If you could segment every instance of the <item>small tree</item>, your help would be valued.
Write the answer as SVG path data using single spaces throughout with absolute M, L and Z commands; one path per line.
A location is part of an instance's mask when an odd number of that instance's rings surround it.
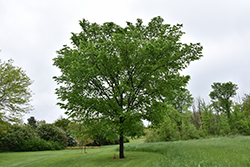
M 247 112 L 250 113 L 250 94 L 245 94 L 245 97 L 243 97 L 242 110 Z
M 250 133 L 250 94 L 245 94 L 245 95 L 242 99 L 242 104 L 237 104 L 237 103 L 233 106 L 234 108 L 234 110 L 232 114 L 232 121 L 231 128 L 235 131 L 232 133 L 237 133 L 245 135 L 249 135 Z
M 89 137 L 92 137 L 88 135 L 91 133 L 87 132 L 88 131 L 83 125 L 75 123 L 72 123 L 70 126 L 72 132 L 78 143 L 79 147 L 82 151 L 83 145 L 84 147 L 84 153 L 88 153 L 86 151 L 86 145 L 93 143 L 93 140 Z
M 83 134 L 79 134 L 75 136 L 77 136 L 77 141 L 79 145 L 79 146 L 81 149 L 81 151 L 84 146 L 84 153 L 87 153 L 86 148 L 87 145 L 93 143 L 93 140 L 90 138 L 85 138 L 87 137 Z
M 157 115 L 157 112 L 151 112 L 155 102 L 162 102 L 167 98 L 174 97 L 176 92 L 186 86 L 190 78 L 189 76 L 181 76 L 180 71 L 186 68 L 192 61 L 200 59 L 202 48 L 199 43 L 195 44 L 184 44 L 180 42 L 181 36 L 185 33 L 180 30 L 182 26 L 179 24 L 172 26 L 168 24 L 163 24 L 164 20 L 160 17 L 155 17 L 145 27 L 141 19 L 137 19 L 137 23 L 134 25 L 128 21 L 125 29 L 112 22 L 106 23 L 99 25 L 95 23 L 91 24 L 87 20 L 83 19 L 80 23 L 82 30 L 79 34 L 73 33 L 71 38 L 73 47 L 65 46 L 56 53 L 60 54 L 54 59 L 54 65 L 60 69 L 63 75 L 53 78 L 61 86 L 56 89 L 56 93 L 62 102 L 58 103 L 62 108 L 67 109 L 66 114 L 70 117 L 79 119 L 86 124 L 91 123 L 93 118 L 108 124 L 119 135 L 120 151 L 119 157 L 124 158 L 123 139 L 125 134 L 132 130 L 133 125 L 142 119 L 148 120 L 152 119 L 153 115 Z
M 215 120 L 215 114 L 213 112 L 212 106 L 210 105 L 206 105 L 205 101 L 203 99 L 200 104 L 200 108 L 202 113 L 201 118 L 201 122 L 203 129 L 203 131 L 206 133 L 203 135 L 209 135 L 214 134 L 215 128 L 215 123 L 214 118 Z
M 22 115 L 29 112 L 32 108 L 32 107 L 29 103 L 31 100 L 31 91 L 28 87 L 33 83 L 30 79 L 20 67 L 17 67 L 13 65 L 13 59 L 12 61 L 11 59 L 6 62 L 2 62 L 0 59 L 0 119 L 11 122 L 19 122 Z

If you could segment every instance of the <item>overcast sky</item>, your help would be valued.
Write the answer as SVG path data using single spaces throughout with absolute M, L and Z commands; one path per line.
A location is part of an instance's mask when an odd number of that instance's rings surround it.
M 238 95 L 242 96 L 246 93 L 250 93 L 250 79 L 249 75 L 250 69 L 250 0 L 154 0 L 59 0 L 0 0 L 0 59 L 5 61 L 11 58 L 15 61 L 14 65 L 22 67 L 34 82 L 31 87 L 34 94 L 32 103 L 35 109 L 25 116 L 24 120 L 32 116 L 39 120 L 45 120 L 51 123 L 64 113 L 56 104 L 58 99 L 54 93 L 57 86 L 52 77 L 60 74 L 58 69 L 52 65 L 53 63 L 52 59 L 57 56 L 56 51 L 61 49 L 64 44 L 70 44 L 71 32 L 80 32 L 79 20 L 84 18 L 92 22 L 96 22 L 100 24 L 111 21 L 122 26 L 126 26 L 126 21 L 135 22 L 137 18 L 141 18 L 146 23 L 156 16 L 160 16 L 165 19 L 165 23 L 174 24 L 180 23 L 184 25 L 182 30 L 187 33 L 183 37 L 183 42 L 190 43 L 200 42 L 204 48 L 201 60 L 192 63 L 183 73 L 192 76 L 188 88 L 195 98 L 199 96 L 209 102 L 209 96 L 208 95 L 211 90 L 211 84 L 214 82 L 226 82 L 231 81 L 239 86 Z

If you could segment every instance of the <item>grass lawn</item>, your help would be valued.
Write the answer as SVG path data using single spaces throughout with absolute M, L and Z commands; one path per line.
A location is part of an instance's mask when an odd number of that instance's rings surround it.
M 73 167 L 83 166 L 90 167 L 106 166 L 111 167 L 124 167 L 128 166 L 135 167 L 148 167 L 146 166 L 155 167 L 160 166 L 164 167 L 169 166 L 173 167 L 178 166 L 184 167 L 185 166 L 197 167 L 208 166 L 238 166 L 242 167 L 246 166 L 250 166 L 250 137 L 226 137 L 224 138 L 218 138 L 195 140 L 171 142 L 145 143 L 142 141 L 133 141 L 129 144 L 125 144 L 125 159 L 112 159 L 115 153 L 117 157 L 118 155 L 117 145 L 111 146 L 106 146 L 96 149 L 87 149 L 88 154 L 81 153 L 80 150 L 45 151 L 35 152 L 16 152 L 0 153 L 0 167 L 12 167 L 16 166 L 20 167 L 24 166 L 31 167 L 44 167 L 48 166 Z
M 146 143 L 139 145 L 128 145 L 126 148 L 127 151 L 136 151 L 155 152 L 163 154 L 163 158 L 159 161 L 155 162 L 155 166 L 172 166 L 176 167 L 179 166 L 181 167 L 188 166 L 192 167 L 197 166 L 203 167 L 201 166 L 221 167 L 219 166 L 241 167 L 250 166 L 250 137 L 248 136 L 246 137 L 229 137 L 217 138 L 194 140 L 185 141 L 167 142 L 150 143 Z
M 112 146 L 104 146 L 100 148 L 96 149 L 87 149 L 87 154 L 81 153 L 81 150 L 72 150 L 50 151 L 28 152 L 16 152 L 0 153 L 0 167 L 60 167 L 78 167 L 82 166 L 87 167 L 124 167 L 131 166 L 136 167 L 145 166 L 145 167 L 149 166 L 151 167 L 154 162 L 160 160 L 164 155 L 156 153 L 138 152 L 125 152 L 126 159 L 112 159 L 114 155 L 119 156 L 118 148 L 117 144 Z M 131 141 L 130 145 L 136 144 L 143 143 L 143 141 Z

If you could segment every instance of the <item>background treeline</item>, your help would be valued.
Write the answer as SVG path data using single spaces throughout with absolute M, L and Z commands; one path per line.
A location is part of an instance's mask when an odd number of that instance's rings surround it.
M 235 93 L 231 93 L 230 96 L 225 96 L 225 91 L 226 92 L 230 92 L 230 89 L 222 89 L 220 88 L 226 85 L 234 85 L 235 91 L 238 87 L 230 82 L 221 84 L 218 94 L 224 94 L 223 96 L 217 96 L 220 98 L 215 99 L 213 93 L 215 89 L 210 93 L 211 100 L 211 104 L 206 104 L 204 100 L 200 98 L 194 99 L 192 106 L 186 107 L 189 105 L 183 106 L 182 110 L 178 110 L 178 108 L 172 107 L 175 105 L 166 105 L 162 108 L 166 111 L 161 115 L 162 119 L 159 124 L 155 125 L 150 125 L 146 130 L 146 142 L 166 141 L 170 141 L 183 140 L 204 138 L 221 136 L 236 135 L 250 135 L 250 95 L 246 94 L 245 95 L 240 102 L 234 102 L 230 99 L 237 94 Z
M 90 129 L 87 131 L 83 124 L 75 123 L 65 118 L 61 117 L 51 124 L 47 123 L 43 120 L 38 122 L 34 117 L 30 117 L 27 124 L 11 124 L 7 122 L 0 120 L 0 151 L 33 151 L 54 150 L 58 150 L 65 149 L 65 147 L 77 146 L 81 147 L 89 145 L 93 146 L 97 146 L 115 144 L 119 144 L 118 135 L 112 135 L 112 132 L 108 129 L 89 135 L 88 131 L 95 129 Z M 123 142 L 129 142 L 129 138 L 125 138 Z M 109 134 L 108 138 L 106 134 Z
M 149 126 L 145 128 L 141 120 L 136 124 L 133 131 L 128 131 L 125 135 L 124 142 L 129 142 L 129 137 L 139 137 L 145 134 L 146 142 L 169 141 L 183 140 L 204 138 L 233 135 L 250 135 L 250 95 L 246 94 L 241 100 L 241 102 L 233 102 L 233 98 L 236 94 L 237 86 L 230 81 L 225 83 L 213 83 L 212 90 L 209 95 L 211 99 L 211 104 L 206 104 L 204 100 L 200 98 L 194 100 L 187 89 L 183 89 L 183 91 L 176 92 L 176 96 L 172 98 L 166 99 L 166 103 L 162 103 L 155 101 L 152 113 L 157 109 L 159 114 L 152 114 L 153 120 Z M 114 132 L 117 130 L 107 124 L 95 120 L 90 124 L 85 124 L 79 120 L 75 121 L 61 117 L 51 124 L 46 123 L 46 121 L 37 121 L 34 117 L 30 117 L 27 124 L 22 124 L 18 123 L 14 124 L 4 121 L 0 118 L 0 151 L 31 151 L 54 150 L 59 150 L 69 146 L 78 146 L 82 148 L 85 146 L 95 146 L 115 144 L 119 144 L 119 136 Z
M 60 150 L 65 148 L 68 144 L 68 139 L 66 133 L 61 129 L 51 124 L 42 124 L 38 125 L 34 124 L 22 125 L 15 124 L 13 125 L 9 123 L 3 122 L 1 122 L 0 133 L 0 150 L 3 151 L 32 151 L 53 150 Z

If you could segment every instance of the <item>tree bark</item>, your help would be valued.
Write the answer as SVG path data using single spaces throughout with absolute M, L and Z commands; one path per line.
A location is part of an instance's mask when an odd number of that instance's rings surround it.
M 119 158 L 121 159 L 125 158 L 124 153 L 124 141 L 123 138 L 124 138 L 123 134 L 124 136 L 123 131 L 123 126 L 122 126 L 124 122 L 124 118 L 122 117 L 120 117 L 120 128 L 119 143 L 119 148 L 120 146 L 119 153 Z
M 119 153 L 119 157 L 120 159 L 125 158 L 124 155 L 124 147 L 123 136 L 123 132 L 120 133 L 119 142 L 119 147 L 120 145 Z

